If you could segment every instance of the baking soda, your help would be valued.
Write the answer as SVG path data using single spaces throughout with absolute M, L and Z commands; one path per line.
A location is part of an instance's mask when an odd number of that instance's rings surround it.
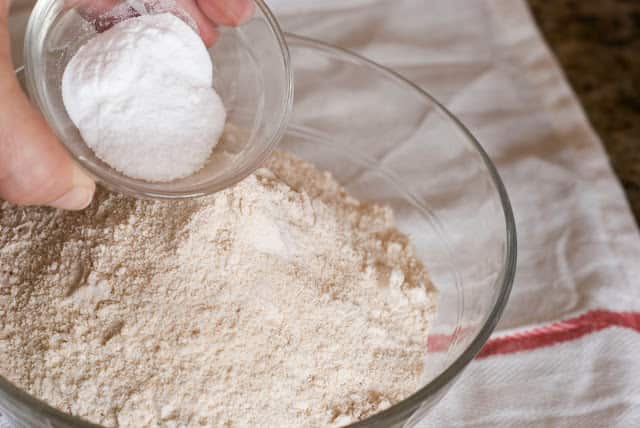
M 115 169 L 129 177 L 155 182 L 165 182 L 191 175 L 203 167 L 223 132 L 227 114 L 222 101 L 213 88 L 213 66 L 205 45 L 196 32 L 178 17 L 168 13 L 125 19 L 106 32 L 97 35 L 78 50 L 65 69 L 62 81 L 62 94 L 66 110 L 87 144 L 98 157 Z

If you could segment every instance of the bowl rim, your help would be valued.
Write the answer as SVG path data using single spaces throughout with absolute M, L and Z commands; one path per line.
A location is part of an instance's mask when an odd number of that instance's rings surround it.
M 252 0 L 267 21 L 280 50 L 285 77 L 285 92 L 282 102 L 283 109 L 279 123 L 262 150 L 251 162 L 244 162 L 239 172 L 216 183 L 206 182 L 192 186 L 185 190 L 168 190 L 162 188 L 164 183 L 147 182 L 143 180 L 126 177 L 130 182 L 114 182 L 104 168 L 92 165 L 82 160 L 65 142 L 61 135 L 57 135 L 64 148 L 79 167 L 95 180 L 111 190 L 139 198 L 149 198 L 169 200 L 194 198 L 201 197 L 218 192 L 234 185 L 243 180 L 256 170 L 269 157 L 283 137 L 285 133 L 292 114 L 294 95 L 294 78 L 290 55 L 284 34 L 277 19 L 264 0 Z M 26 27 L 23 50 L 24 54 L 24 64 L 22 68 L 23 77 L 28 95 L 45 117 L 48 123 L 51 123 L 50 113 L 43 108 L 44 103 L 40 94 L 32 65 L 38 60 L 30 48 L 31 42 L 40 36 L 34 17 L 42 13 L 47 7 L 51 7 L 55 0 L 38 0 L 33 8 Z M 57 130 L 53 131 L 58 134 Z
M 414 91 L 452 121 L 468 142 L 480 155 L 489 173 L 499 196 L 505 220 L 506 235 L 505 239 L 506 243 L 503 268 L 495 282 L 501 285 L 494 305 L 479 331 L 467 347 L 446 369 L 430 382 L 405 399 L 383 411 L 361 421 L 348 425 L 348 428 L 388 427 L 409 417 L 428 399 L 446 390 L 477 354 L 493 332 L 504 310 L 511 291 L 516 271 L 517 241 L 515 221 L 510 201 L 502 180 L 496 168 L 479 142 L 460 121 L 430 94 L 398 73 L 358 54 L 314 39 L 285 32 L 286 38 L 306 46 L 336 55 L 346 60 L 358 62 L 382 73 L 397 83 Z M 23 414 L 27 412 L 36 413 L 56 421 L 83 428 L 101 428 L 101 426 L 63 412 L 28 394 L 0 376 L 0 398 L 10 403 Z

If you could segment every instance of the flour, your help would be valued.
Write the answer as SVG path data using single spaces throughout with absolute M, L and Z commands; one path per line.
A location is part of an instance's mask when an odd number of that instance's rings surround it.
M 151 181 L 169 181 L 191 175 L 204 165 L 222 134 L 226 118 L 226 112 L 219 96 L 212 87 L 213 78 L 212 63 L 206 48 L 197 33 L 179 18 L 168 12 L 123 20 L 106 32 L 97 35 L 78 50 L 65 69 L 62 81 L 62 95 L 67 112 L 87 144 L 98 157 L 117 170 L 131 177 Z
M 315 427 L 340 426 L 372 415 L 407 397 L 419 387 L 429 325 L 435 310 L 435 291 L 422 264 L 414 256 L 408 238 L 395 229 L 390 209 L 353 200 L 330 176 L 288 154 L 275 153 L 265 167 L 232 188 L 206 198 L 168 203 L 136 200 L 99 190 L 94 202 L 85 212 L 64 212 L 41 208 L 17 208 L 5 203 L 0 211 L 0 373 L 32 394 L 69 413 L 109 426 Z

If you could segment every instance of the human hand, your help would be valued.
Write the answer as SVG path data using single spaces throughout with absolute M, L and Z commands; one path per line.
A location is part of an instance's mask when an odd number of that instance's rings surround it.
M 238 25 L 249 19 L 254 14 L 254 3 L 250 0 L 175 0 L 176 8 L 188 14 L 195 22 L 201 37 L 207 46 L 212 46 L 218 36 L 217 25 L 234 26 Z M 66 0 L 66 6 L 70 8 L 75 7 L 88 20 L 92 21 L 98 31 L 104 31 L 123 18 L 110 16 L 108 12 L 118 5 L 123 0 Z M 165 11 L 170 4 L 161 0 L 142 0 L 148 10 Z M 137 11 L 129 6 L 129 17 L 139 16 Z
M 0 0 L 0 198 L 18 205 L 47 205 L 58 208 L 72 210 L 84 209 L 91 202 L 95 188 L 93 180 L 75 163 L 51 130 L 44 119 L 22 91 L 15 75 L 10 52 L 10 40 L 8 28 L 9 0 Z M 208 45 L 213 44 L 218 36 L 216 25 L 237 25 L 249 19 L 253 13 L 253 2 L 249 0 L 178 0 L 179 5 L 194 18 L 203 41 Z M 119 2 L 115 0 L 76 0 L 76 5 L 82 2 L 92 5 L 85 10 L 102 13 Z

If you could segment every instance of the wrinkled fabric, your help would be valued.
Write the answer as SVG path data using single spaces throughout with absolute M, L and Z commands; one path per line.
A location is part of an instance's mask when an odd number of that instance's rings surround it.
M 640 287 L 636 284 L 640 273 L 640 238 L 622 189 L 614 175 L 603 147 L 535 24 L 523 0 L 373 0 L 329 1 L 271 0 L 284 29 L 349 49 L 394 69 L 432 94 L 463 121 L 486 149 L 499 170 L 511 199 L 518 229 L 518 269 L 511 297 L 494 337 L 527 332 L 534 327 L 581 315 L 593 309 L 633 312 L 640 311 Z M 561 343 L 504 355 L 496 355 L 474 361 L 434 411 L 418 427 L 619 427 L 640 426 L 640 368 L 635 357 L 640 353 L 640 335 L 636 329 L 612 327 Z
M 511 298 L 494 336 L 498 337 L 580 315 L 592 309 L 633 312 L 640 311 L 640 237 L 619 182 L 614 175 L 600 141 L 539 32 L 523 0 L 269 0 L 285 30 L 347 48 L 394 69 L 436 97 L 465 123 L 487 150 L 503 178 L 514 208 L 519 238 L 518 269 Z M 419 427 L 640 427 L 640 366 L 635 356 L 640 354 L 640 334 L 632 328 L 610 327 L 569 341 L 505 355 L 495 355 L 473 361 L 446 397 Z M 18 45 L 25 14 L 11 20 Z M 13 52 L 19 62 L 19 48 Z

